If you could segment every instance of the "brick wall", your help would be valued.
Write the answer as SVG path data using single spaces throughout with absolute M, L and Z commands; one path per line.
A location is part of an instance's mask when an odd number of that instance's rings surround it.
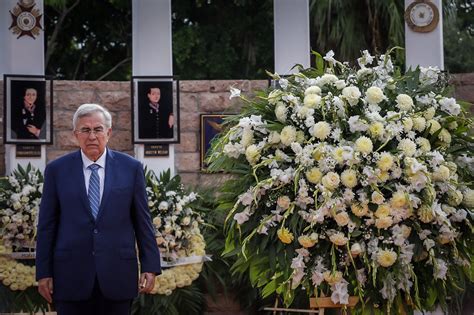
M 103 105 L 111 111 L 113 118 L 113 134 L 108 145 L 112 148 L 133 155 L 132 135 L 130 82 L 84 81 L 54 81 L 53 134 L 53 145 L 46 146 L 47 162 L 78 148 L 72 133 L 72 117 L 78 106 L 84 103 L 97 103 Z M 203 185 L 217 184 L 224 177 L 209 174 L 205 174 L 200 171 L 200 114 L 237 113 L 241 105 L 237 99 L 229 100 L 229 87 L 233 86 L 240 89 L 245 93 L 250 93 L 254 90 L 265 88 L 268 84 L 267 80 L 254 81 L 242 80 L 224 80 L 220 81 L 180 81 L 180 121 L 181 143 L 175 146 L 175 163 L 177 172 L 182 176 L 184 183 L 195 185 Z M 0 146 L 0 176 L 5 174 L 3 135 L 3 127 L 0 133 L 2 142 Z M 3 109 L 3 84 L 0 84 L 0 104 Z M 3 117 L 3 110 L 0 110 L 0 117 Z

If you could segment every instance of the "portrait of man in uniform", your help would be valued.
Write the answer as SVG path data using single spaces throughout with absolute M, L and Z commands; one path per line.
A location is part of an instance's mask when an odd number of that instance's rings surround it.
M 178 117 L 174 85 L 172 80 L 154 81 L 142 81 L 134 82 L 135 87 L 134 92 L 134 120 L 135 124 L 134 129 L 134 143 L 176 143 L 179 141 L 178 128 Z
M 5 130 L 5 143 L 51 143 L 50 123 L 51 113 L 46 108 L 50 109 L 47 103 L 47 85 L 51 84 L 42 77 L 27 77 L 5 76 L 5 86 L 6 94 L 5 115 L 6 119 Z

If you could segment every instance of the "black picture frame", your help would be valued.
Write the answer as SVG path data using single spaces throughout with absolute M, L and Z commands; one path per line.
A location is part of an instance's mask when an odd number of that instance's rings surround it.
M 3 74 L 4 88 L 4 144 L 20 144 L 24 145 L 41 144 L 53 144 L 53 139 L 52 135 L 53 129 L 53 125 L 52 121 L 53 113 L 53 80 L 51 76 L 35 75 Z M 33 102 L 33 106 L 29 106 L 27 100 L 28 96 Z
M 171 76 L 133 76 L 131 80 L 132 102 L 132 120 L 133 124 L 132 129 L 132 142 L 135 144 L 174 144 L 180 142 L 179 96 L 179 80 L 175 79 Z M 157 89 L 161 95 L 157 98 L 159 106 L 154 105 L 151 98 L 156 97 Z M 173 123 L 170 128 L 171 119 Z
M 200 161 L 201 171 L 207 171 L 207 165 L 205 162 L 206 157 L 211 145 L 211 141 L 222 131 L 222 124 L 225 118 L 231 116 L 231 114 L 200 114 Z

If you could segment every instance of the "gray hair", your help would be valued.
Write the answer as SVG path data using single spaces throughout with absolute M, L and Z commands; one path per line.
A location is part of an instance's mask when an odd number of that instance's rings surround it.
M 105 125 L 106 128 L 111 128 L 112 126 L 112 118 L 110 112 L 102 106 L 97 104 L 82 104 L 76 111 L 73 117 L 73 130 L 77 129 L 76 128 L 76 125 L 78 120 L 83 117 L 92 115 L 94 113 L 102 113 L 103 117 L 104 117 Z

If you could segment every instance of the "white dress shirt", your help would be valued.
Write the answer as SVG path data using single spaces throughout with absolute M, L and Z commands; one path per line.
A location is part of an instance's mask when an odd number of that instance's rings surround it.
M 86 192 L 88 192 L 89 188 L 89 182 L 92 171 L 88 168 L 91 164 L 96 164 L 100 166 L 100 168 L 96 171 L 98 171 L 100 186 L 100 198 L 99 202 L 101 201 L 103 193 L 104 187 L 106 157 L 107 153 L 107 148 L 105 148 L 104 152 L 96 162 L 92 161 L 86 156 L 82 150 L 81 149 L 81 153 L 83 164 L 83 170 L 85 182 Z

